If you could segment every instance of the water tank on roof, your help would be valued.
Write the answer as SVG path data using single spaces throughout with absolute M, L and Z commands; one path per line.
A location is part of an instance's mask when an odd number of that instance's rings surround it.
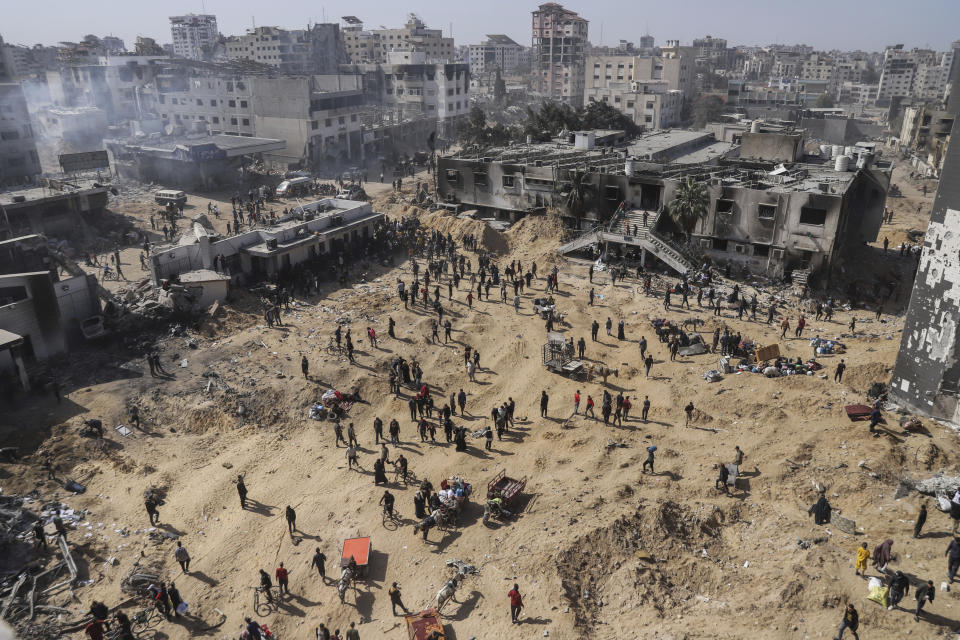
M 870 167 L 872 163 L 874 155 L 873 153 L 867 151 L 863 151 L 858 155 L 857 166 L 858 169 L 866 169 Z
M 754 120 L 751 125 L 751 133 L 760 133 L 761 127 L 762 122 L 758 120 Z
M 822 158 L 830 158 L 832 154 L 831 153 L 832 149 L 831 145 L 820 145 L 820 154 Z
M 843 153 L 843 147 L 839 145 L 833 145 L 832 148 L 832 153 L 831 157 L 835 158 L 842 155 Z
M 850 159 L 850 157 L 845 155 L 838 155 L 835 160 L 835 170 L 839 172 L 844 172 L 848 171 Z
M 855 149 L 853 146 L 846 146 L 844 150 L 844 155 L 851 156 L 851 157 L 854 155 Z

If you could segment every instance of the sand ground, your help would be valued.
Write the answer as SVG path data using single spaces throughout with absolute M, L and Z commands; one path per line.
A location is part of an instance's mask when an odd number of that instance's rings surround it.
M 716 355 L 703 355 L 671 361 L 649 325 L 651 317 L 704 318 L 708 332 L 717 320 L 705 309 L 663 311 L 661 300 L 643 296 L 633 279 L 611 286 L 605 274 L 594 277 L 599 304 L 587 306 L 587 266 L 555 257 L 557 223 L 546 217 L 525 219 L 503 234 L 484 232 L 488 247 L 501 251 L 499 261 L 536 261 L 540 275 L 560 266 L 559 307 L 570 321 L 564 335 L 587 338 L 587 361 L 618 369 L 605 388 L 630 396 L 634 409 L 621 428 L 571 414 L 574 391 L 600 399 L 603 380 L 576 381 L 547 372 L 539 362 L 544 323 L 532 314 L 531 300 L 543 294 L 543 279 L 523 295 L 520 313 L 493 297 L 466 308 L 466 282 L 445 304 L 453 321 L 453 343 L 428 344 L 430 313 L 404 308 L 394 294 L 396 279 L 413 280 L 409 264 L 376 271 L 370 284 L 326 289 L 319 297 L 296 300 L 278 329 L 264 326 L 255 297 L 239 292 L 220 314 L 182 336 L 163 336 L 158 343 L 169 378 L 152 378 L 142 359 L 130 359 L 118 345 L 73 356 L 63 366 L 65 400 L 32 399 L 3 419 L 7 442 L 53 454 L 60 474 L 87 484 L 87 493 L 73 496 L 44 479 L 35 455 L 4 467 L 3 489 L 90 510 L 83 525 L 70 534 L 87 584 L 57 604 L 85 609 L 95 597 L 112 604 L 125 598 L 118 586 L 135 565 L 157 567 L 190 604 L 191 617 L 160 623 L 153 638 L 238 637 L 245 614 L 267 623 L 279 638 L 312 638 L 318 622 L 343 630 L 355 620 L 362 638 L 406 638 L 403 619 L 392 615 L 386 591 L 397 580 L 410 610 L 427 606 L 450 573 L 443 562 L 453 557 L 479 566 L 444 610 L 449 638 L 827 638 L 835 635 L 846 601 L 858 606 L 862 638 L 942 637 L 960 625 L 958 591 L 939 592 L 920 624 L 904 611 L 887 611 L 866 600 L 866 582 L 852 571 L 856 546 L 894 538 L 895 568 L 939 585 L 945 574 L 949 519 L 932 508 L 923 539 L 910 539 L 921 496 L 894 497 L 899 478 L 957 472 L 957 433 L 931 422 L 927 435 L 906 435 L 890 412 L 881 438 L 868 437 L 866 424 L 847 421 L 842 405 L 863 401 L 870 383 L 888 380 L 899 344 L 907 288 L 878 323 L 866 309 L 839 312 L 831 324 L 812 320 L 803 338 L 780 339 L 778 325 L 738 320 L 728 309 L 718 321 L 794 356 L 809 355 L 808 336 L 838 337 L 848 345 L 843 384 L 831 381 L 838 356 L 822 357 L 827 376 L 772 378 L 743 373 L 709 384 L 699 376 L 716 365 Z M 389 454 L 404 453 L 418 478 L 465 477 L 477 491 L 456 532 L 431 531 L 428 542 L 413 534 L 413 488 L 391 484 L 404 525 L 384 528 L 370 469 L 376 456 L 371 421 L 399 419 L 402 443 Z M 490 409 L 511 397 L 517 402 L 516 425 L 487 453 L 478 439 L 462 454 L 443 442 L 420 443 L 405 400 L 388 395 L 385 362 L 396 354 L 419 360 L 439 400 L 462 388 L 468 393 L 467 414 L 453 418 L 473 430 L 488 425 Z M 354 405 L 349 418 L 358 429 L 363 470 L 350 472 L 329 422 L 309 421 L 306 408 L 328 388 L 349 389 L 356 385 L 368 403 Z M 309 567 L 315 547 L 328 555 L 328 576 L 334 575 L 343 539 L 371 535 L 373 552 L 368 578 L 340 604 L 333 583 L 324 583 Z M 519 517 L 486 527 L 479 521 L 485 483 L 501 469 L 529 480 Z M 895 247 L 912 227 L 923 229 L 930 204 L 900 172 L 894 178 L 906 197 L 890 200 L 896 219 L 882 231 Z M 272 574 L 280 561 L 291 570 L 291 594 L 278 609 L 253 614 L 252 593 L 260 567 Z M 167 491 L 158 529 L 179 536 L 193 558 L 189 575 L 180 573 L 170 539 L 151 541 L 141 496 L 151 486 Z M 128 439 L 109 429 L 105 446 L 75 436 L 82 417 L 100 417 L 108 427 L 125 422 L 127 405 L 139 406 L 143 425 Z M 856 522 L 856 535 L 814 525 L 806 511 L 816 498 L 814 483 L 826 484 L 833 507 Z M 744 480 L 729 497 L 714 488 L 718 463 L 730 461 L 736 444 L 746 452 Z M 349 321 L 359 352 L 356 366 L 325 350 L 336 321 Z M 870 273 L 912 274 L 912 259 L 864 247 Z M 480 231 L 481 223 L 424 213 L 423 224 L 457 233 Z M 626 321 L 625 342 L 604 335 L 590 342 L 589 324 L 609 317 Z M 510 625 L 507 592 L 515 581 L 526 599 L 522 625 Z M 461 365 L 464 344 L 481 351 L 481 371 L 471 383 Z M 396 215 L 414 212 L 388 193 L 374 193 L 378 209 Z M 643 375 L 637 342 L 646 335 L 656 360 L 650 379 Z M 795 326 L 799 302 L 786 290 L 760 289 L 762 303 L 773 293 L 787 296 L 783 310 Z M 232 479 L 244 472 L 254 507 L 241 511 Z M 116 209 L 143 224 L 150 204 L 125 203 Z M 649 445 L 658 446 L 655 474 L 640 472 Z M 136 278 L 137 248 L 123 250 L 124 272 Z M 290 536 L 282 515 L 287 504 L 296 508 L 298 530 Z M 228 616 L 225 625 L 203 634 L 201 628 L 218 618 L 215 607 Z M 539 418 L 540 390 L 550 394 L 548 419 Z M 367 326 L 376 327 L 381 343 L 372 348 L 363 337 Z M 644 395 L 652 401 L 649 423 L 638 420 Z M 683 406 L 694 401 L 694 424 L 684 427 Z M 310 358 L 310 379 L 300 376 L 300 354 Z M 859 318 L 857 335 L 845 336 L 851 314 Z M 397 322 L 397 340 L 386 338 L 389 316 Z

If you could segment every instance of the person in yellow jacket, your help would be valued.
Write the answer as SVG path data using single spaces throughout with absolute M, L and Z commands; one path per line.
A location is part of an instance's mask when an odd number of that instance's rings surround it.
M 867 548 L 867 543 L 863 542 L 857 550 L 855 569 L 855 574 L 866 576 L 867 562 L 870 557 L 870 554 Z

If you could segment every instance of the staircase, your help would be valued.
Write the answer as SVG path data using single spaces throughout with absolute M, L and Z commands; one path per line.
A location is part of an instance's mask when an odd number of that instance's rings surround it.
M 683 247 L 679 246 L 666 237 L 654 231 L 661 211 L 647 211 L 646 226 L 643 219 L 645 211 L 641 210 L 629 210 L 619 212 L 609 221 L 592 229 L 557 249 L 562 255 L 601 242 L 607 242 L 640 247 L 664 262 L 680 273 L 688 271 L 692 272 L 699 268 L 699 258 Z

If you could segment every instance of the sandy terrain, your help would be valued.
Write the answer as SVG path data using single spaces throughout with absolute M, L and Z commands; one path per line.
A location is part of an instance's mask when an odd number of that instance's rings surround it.
M 72 356 L 63 405 L 36 399 L 7 417 L 17 430 L 4 439 L 53 453 L 61 475 L 82 480 L 89 491 L 76 497 L 44 480 L 35 456 L 4 466 L 3 493 L 38 491 L 42 500 L 57 499 L 90 513 L 71 539 L 80 553 L 82 577 L 94 582 L 76 590 L 78 610 L 97 597 L 112 605 L 124 598 L 118 584 L 135 564 L 159 566 L 190 604 L 191 618 L 160 623 L 155 638 L 189 638 L 223 611 L 228 621 L 207 637 L 237 638 L 245 614 L 266 622 L 279 638 L 312 638 L 318 622 L 342 630 L 356 620 L 362 638 L 406 639 L 402 618 L 392 616 L 386 590 L 397 580 L 410 610 L 427 606 L 450 573 L 443 562 L 452 557 L 480 566 L 444 610 L 449 638 L 829 638 L 837 631 L 846 601 L 858 606 L 863 638 L 939 638 L 960 625 L 958 591 L 940 592 L 920 624 L 904 611 L 887 611 L 866 600 L 866 583 L 852 570 L 856 546 L 894 538 L 895 568 L 939 585 L 945 575 L 948 517 L 931 508 L 924 539 L 909 538 L 922 496 L 894 497 L 898 478 L 958 472 L 957 433 L 931 422 L 928 436 L 904 434 L 891 413 L 882 437 L 869 438 L 866 424 L 847 421 L 842 405 L 862 401 L 871 382 L 888 380 L 899 344 L 903 308 L 876 323 L 870 310 L 841 311 L 830 324 L 811 320 L 804 338 L 780 340 L 777 326 L 739 320 L 727 309 L 720 322 L 794 356 L 810 354 L 807 336 L 839 337 L 849 346 L 843 385 L 831 381 L 838 356 L 822 357 L 828 376 L 768 378 L 744 373 L 710 384 L 699 376 L 717 363 L 710 354 L 671 361 L 648 321 L 664 315 L 661 300 L 639 295 L 633 279 L 612 287 L 604 274 L 594 277 L 600 303 L 590 309 L 586 265 L 554 258 L 556 224 L 548 218 L 526 218 L 504 234 L 482 230 L 481 223 L 431 213 L 420 218 L 429 226 L 457 233 L 480 232 L 501 263 L 536 261 L 541 276 L 555 263 L 560 267 L 559 306 L 573 325 L 558 328 L 568 336 L 588 338 L 586 358 L 620 370 L 605 388 L 631 396 L 634 409 L 622 428 L 571 414 L 574 391 L 596 398 L 598 417 L 603 381 L 580 382 L 549 373 L 539 363 L 544 323 L 532 315 L 531 299 L 542 295 L 543 279 L 525 293 L 519 315 L 495 296 L 466 308 L 467 280 L 446 305 L 455 327 L 451 344 L 428 344 L 430 316 L 421 307 L 406 311 L 394 294 L 396 279 L 413 280 L 408 264 L 377 272 L 372 282 L 294 302 L 281 328 L 266 328 L 254 297 L 243 293 L 222 313 L 183 335 L 158 340 L 169 379 L 151 378 L 142 358 L 130 361 L 117 351 Z M 456 533 L 430 532 L 428 543 L 413 534 L 413 489 L 390 483 L 405 524 L 397 529 L 383 527 L 371 470 L 375 454 L 372 420 L 400 420 L 402 451 L 418 478 L 465 477 L 477 491 Z M 468 394 L 467 415 L 453 418 L 473 431 L 489 423 L 490 409 L 511 397 L 517 402 L 516 426 L 487 453 L 478 439 L 462 454 L 446 443 L 420 443 L 405 400 L 388 395 L 385 362 L 395 354 L 419 359 L 440 403 L 462 387 Z M 354 405 L 349 418 L 357 426 L 363 471 L 348 471 L 343 448 L 335 446 L 331 423 L 308 420 L 307 409 L 330 385 L 345 391 L 357 385 L 367 403 Z M 333 584 L 324 584 L 308 566 L 315 547 L 325 552 L 333 576 L 344 538 L 372 536 L 370 578 L 340 604 Z M 485 527 L 480 521 L 484 485 L 499 469 L 528 478 L 526 503 L 518 519 Z M 251 593 L 260 567 L 272 574 L 280 561 L 291 570 L 291 595 L 278 610 L 254 616 Z M 167 491 L 159 529 L 178 535 L 193 557 L 190 575 L 181 575 L 170 540 L 150 541 L 142 495 L 151 486 Z M 883 231 L 896 247 L 909 228 L 921 228 L 933 195 L 923 198 L 897 173 L 906 197 L 890 201 L 897 216 Z M 128 439 L 109 429 L 108 447 L 75 436 L 81 418 L 100 417 L 108 427 L 123 423 L 130 403 L 139 405 L 144 427 Z M 826 484 L 833 507 L 857 523 L 857 536 L 814 525 L 806 510 L 815 500 L 814 482 Z M 714 488 L 717 463 L 730 461 L 736 444 L 745 451 L 745 481 L 728 497 Z M 349 320 L 359 351 L 356 366 L 325 351 L 337 319 Z M 866 247 L 867 273 L 912 274 L 913 261 Z M 604 335 L 590 342 L 589 324 L 609 317 L 626 320 L 626 342 Z M 510 625 L 507 592 L 515 581 L 526 599 L 521 626 Z M 469 383 L 461 361 L 465 343 L 481 351 L 478 381 Z M 644 377 L 636 342 L 646 335 L 656 360 L 650 379 Z M 244 472 L 254 508 L 241 511 L 233 479 Z M 695 308 L 667 313 L 674 320 L 700 315 L 711 332 L 715 318 Z M 647 445 L 657 445 L 656 474 L 641 474 Z M 296 508 L 299 531 L 289 536 L 282 512 L 288 504 Z M 410 211 L 386 195 L 377 207 L 396 216 Z M 119 209 L 141 221 L 149 206 L 128 204 Z M 549 419 L 539 418 L 540 390 L 550 394 Z M 373 349 L 364 338 L 366 326 L 375 326 L 381 343 Z M 649 424 L 638 419 L 644 395 L 652 401 Z M 692 399 L 695 423 L 685 428 L 682 408 Z M 797 301 L 789 295 L 784 310 L 796 324 Z M 300 376 L 300 354 L 309 357 L 311 379 Z M 857 336 L 844 337 L 851 314 L 858 318 Z M 389 316 L 396 320 L 398 340 L 386 338 Z M 136 249 L 128 249 L 122 261 L 137 264 Z

